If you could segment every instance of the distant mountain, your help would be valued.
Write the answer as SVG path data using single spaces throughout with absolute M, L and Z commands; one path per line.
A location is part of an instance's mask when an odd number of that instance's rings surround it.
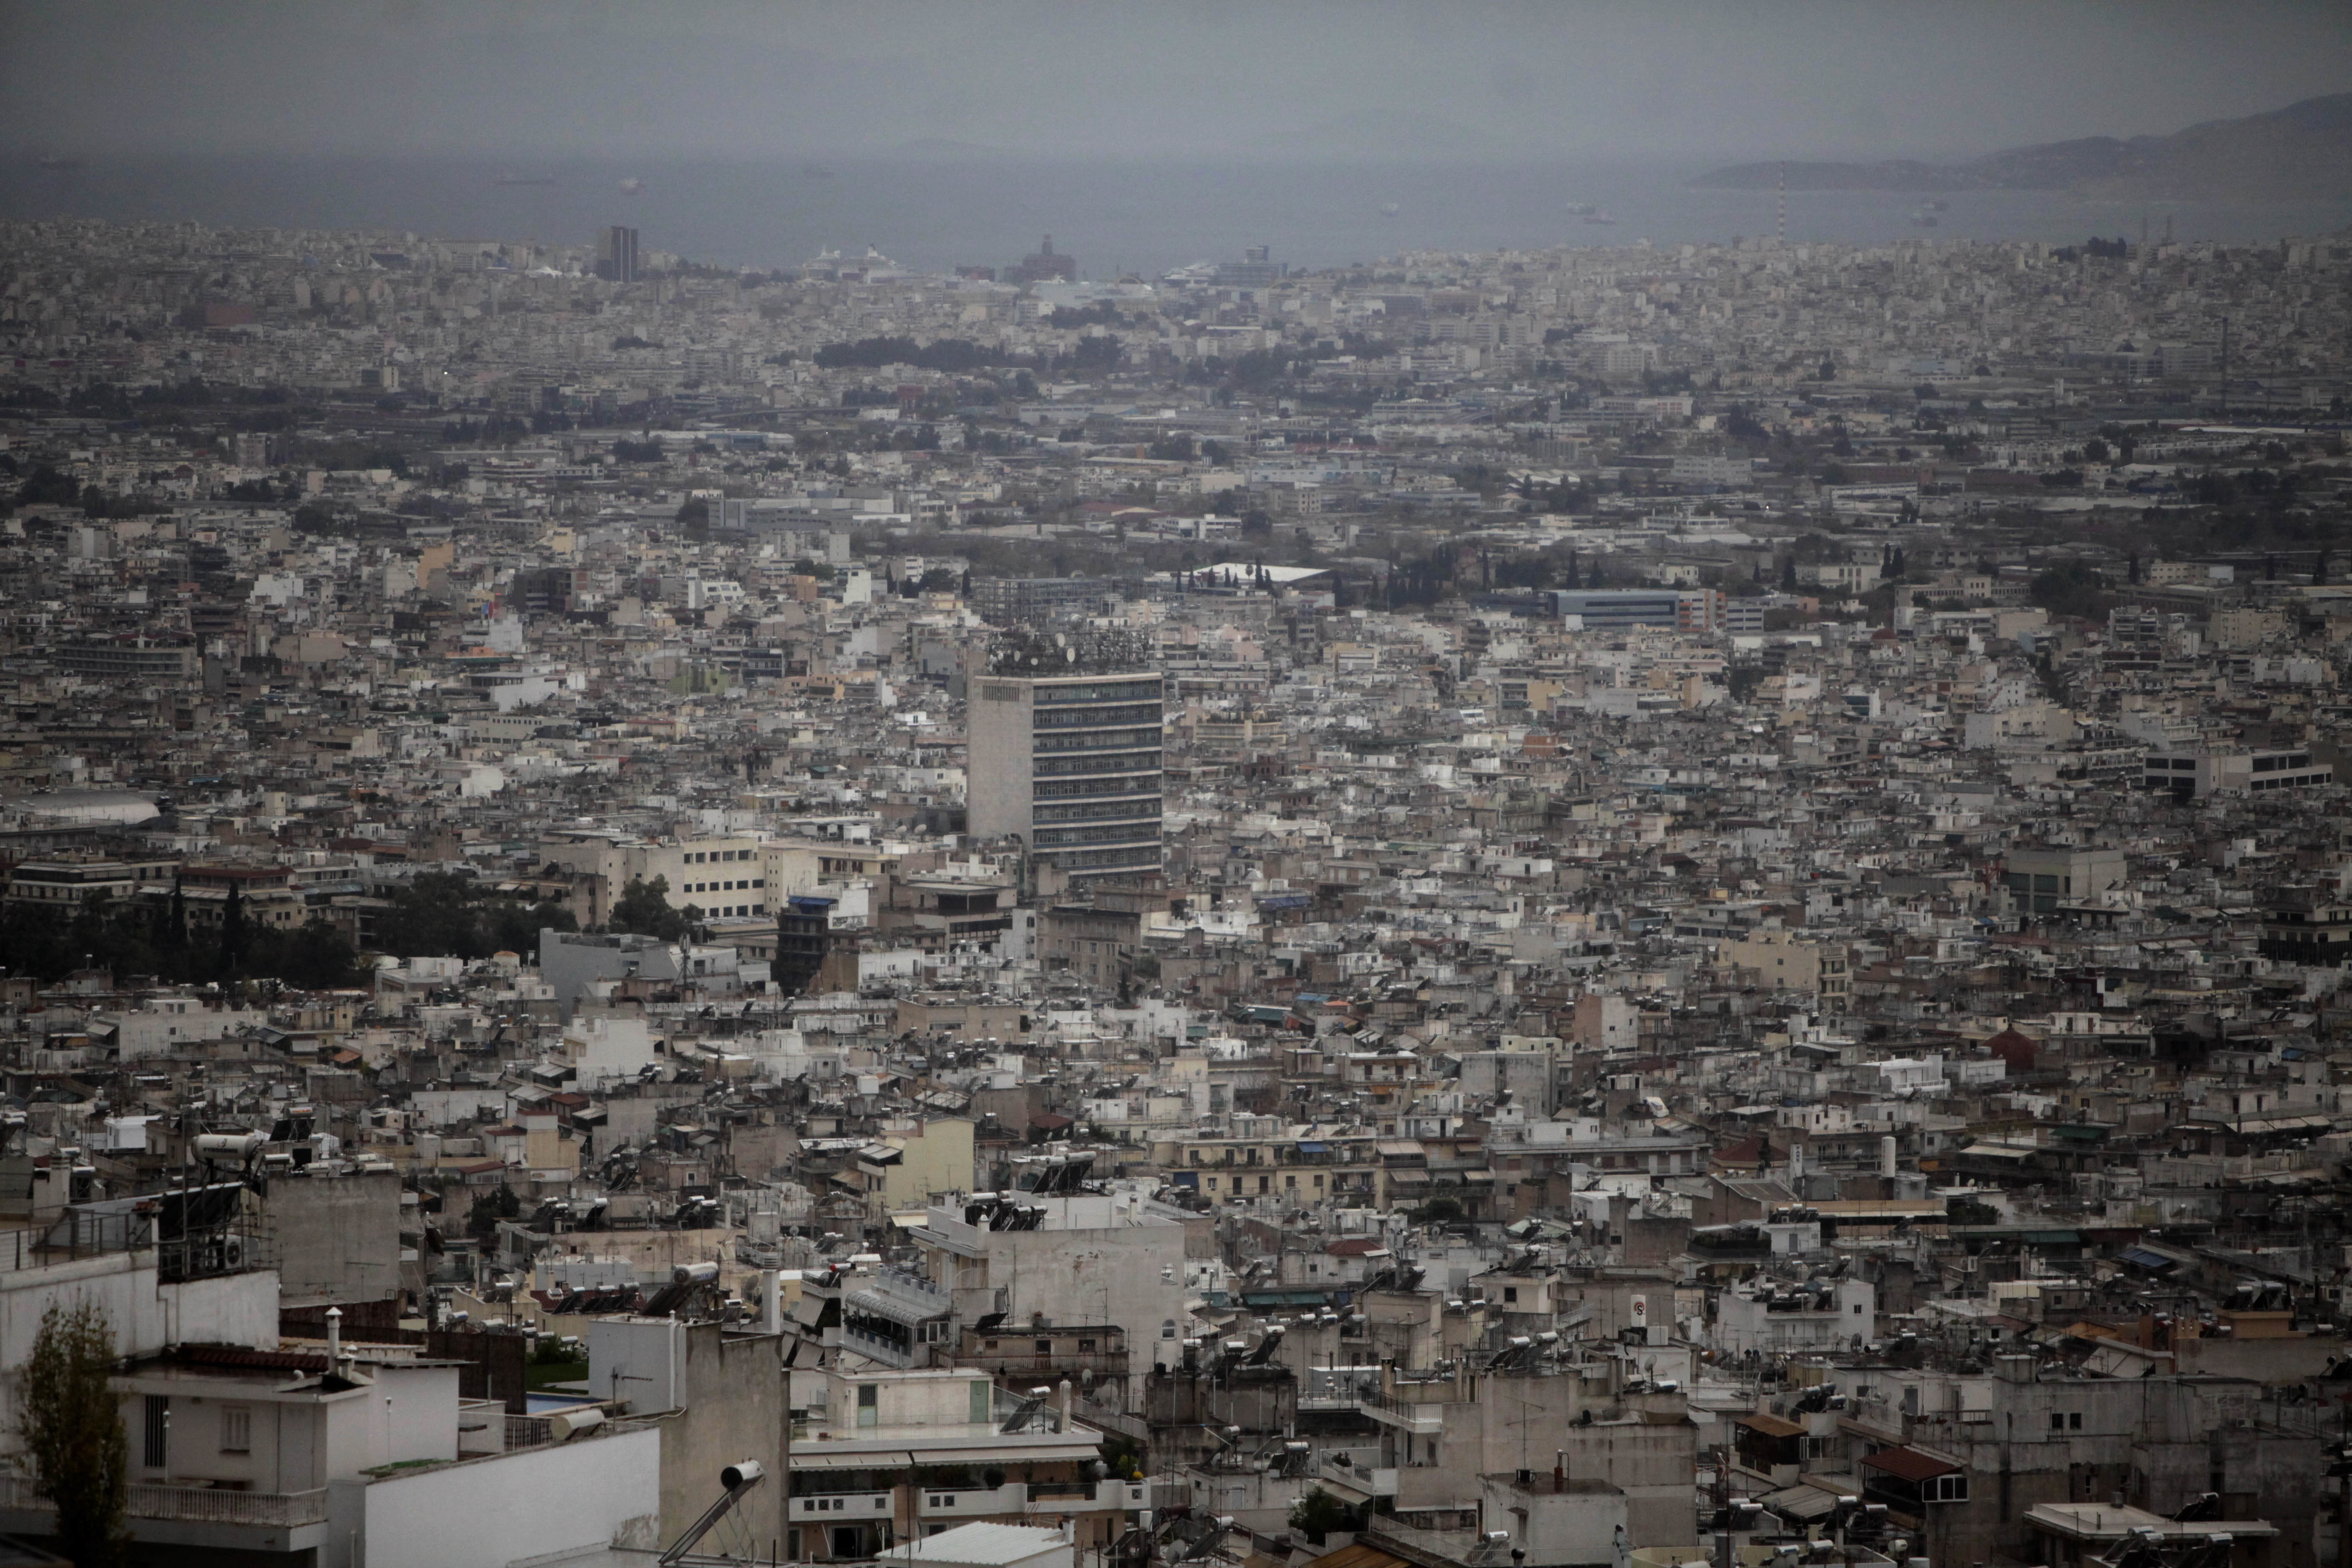
M 1785 176 L 1789 189 L 1937 193 L 1975 189 L 2067 190 L 2107 200 L 2173 199 L 2226 201 L 2319 200 L 2352 196 L 2352 92 L 2306 100 L 2266 114 L 2200 123 L 2167 137 L 2097 137 L 2027 146 L 1951 165 L 1900 161 L 1863 163 L 1806 162 L 1748 163 L 1717 170 L 1691 182 L 1701 188 L 1774 189 Z

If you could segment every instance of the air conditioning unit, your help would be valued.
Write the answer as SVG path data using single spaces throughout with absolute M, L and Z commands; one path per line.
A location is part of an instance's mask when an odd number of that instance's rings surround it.
M 241 1236 L 230 1235 L 223 1238 L 221 1248 L 222 1266 L 227 1269 L 239 1269 L 245 1267 L 248 1254 L 248 1240 Z

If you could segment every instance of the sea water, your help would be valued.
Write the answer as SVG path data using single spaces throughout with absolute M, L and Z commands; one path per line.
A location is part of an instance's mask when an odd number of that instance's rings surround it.
M 1151 277 L 1191 261 L 1231 259 L 1255 245 L 1298 268 L 1367 263 L 1411 251 L 1716 243 L 1776 232 L 1777 193 L 1695 188 L 1700 166 L 1646 163 L 1102 162 L 977 157 L 845 159 L 792 156 L 762 161 L 544 162 L 434 159 L 89 160 L 79 167 L 46 169 L 28 160 L 0 167 L 0 217 L 177 220 L 235 227 L 379 229 L 432 237 L 587 245 L 604 224 L 637 226 L 643 249 L 721 265 L 791 268 L 826 247 L 861 254 L 869 246 L 914 270 L 1014 263 L 1049 233 L 1088 278 Z M 2244 243 L 2331 231 L 2352 224 L 2352 201 L 2266 204 L 2091 202 L 2063 192 L 1949 192 L 1933 227 L 1921 225 L 1922 197 L 1913 194 L 1789 192 L 1785 229 L 1790 242 L 1988 239 L 2074 243 L 2089 237 L 2162 237 Z M 1588 204 L 1615 221 L 1599 224 L 1569 208 Z M 500 184 L 502 174 L 552 184 Z

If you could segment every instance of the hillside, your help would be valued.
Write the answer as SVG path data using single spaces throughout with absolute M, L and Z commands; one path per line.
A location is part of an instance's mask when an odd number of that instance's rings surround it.
M 1717 170 L 1691 182 L 1705 188 L 1770 189 L 1785 176 L 1789 189 L 1937 193 L 1977 189 L 2069 190 L 2105 199 L 2310 200 L 2352 196 L 2352 92 L 2308 100 L 2266 114 L 2200 123 L 2166 137 L 2095 137 L 2014 148 L 1960 163 L 1937 164 L 1901 160 L 1867 163 L 1805 162 L 1748 163 Z

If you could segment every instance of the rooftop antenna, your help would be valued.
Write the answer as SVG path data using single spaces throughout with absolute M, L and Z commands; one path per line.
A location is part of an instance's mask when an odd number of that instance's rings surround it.
M 1777 202 L 1777 238 L 1780 245 L 1786 246 L 1786 161 L 1782 160 L 1778 166 Z

